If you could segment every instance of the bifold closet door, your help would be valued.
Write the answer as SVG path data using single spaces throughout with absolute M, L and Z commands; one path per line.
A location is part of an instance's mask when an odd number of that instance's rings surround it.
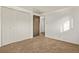
M 2 45 L 5 45 L 13 42 L 15 39 L 16 33 L 15 35 L 16 31 L 15 33 L 16 24 L 16 20 L 15 16 L 16 18 L 15 11 L 14 10 L 6 7 L 2 7 Z
M 31 17 L 29 13 L 24 12 L 17 10 L 5 7 L 2 7 L 2 14 L 3 12 L 2 17 L 2 45 L 10 44 L 11 43 L 19 41 L 30 38 L 31 36 L 31 31 L 32 33 L 30 26 L 31 28 Z

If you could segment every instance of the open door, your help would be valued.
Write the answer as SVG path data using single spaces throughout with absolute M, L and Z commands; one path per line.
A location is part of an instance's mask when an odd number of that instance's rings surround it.
M 40 16 L 38 16 L 34 15 L 33 18 L 33 37 L 38 36 L 40 33 Z

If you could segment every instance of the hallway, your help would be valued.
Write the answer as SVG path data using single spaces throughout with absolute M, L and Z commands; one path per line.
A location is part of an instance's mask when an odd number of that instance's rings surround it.
M 13 43 L 2 47 L 0 48 L 0 52 L 4 52 L 13 53 L 11 52 L 16 53 L 26 53 L 24 52 L 31 53 L 50 53 L 54 52 L 55 53 L 57 52 L 60 53 L 58 52 L 63 53 L 67 52 L 65 53 L 69 52 L 67 53 L 72 52 L 70 53 L 75 52 L 77 52 L 78 54 L 79 50 L 79 45 L 72 44 L 65 42 L 53 39 L 48 38 L 43 36 L 44 35 L 41 35 L 30 39 L 18 42 Z

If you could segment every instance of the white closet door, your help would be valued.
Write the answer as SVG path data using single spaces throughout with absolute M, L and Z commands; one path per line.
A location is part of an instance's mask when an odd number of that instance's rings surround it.
M 34 25 L 30 24 L 33 23 L 31 21 L 31 17 L 30 19 L 31 15 L 29 13 L 23 12 L 16 10 L 5 7 L 2 7 L 2 14 L 3 12 L 2 17 L 2 24 L 3 22 L 2 27 L 2 45 L 10 44 L 11 43 L 19 41 L 30 38 L 32 35 L 31 34 L 32 30 L 30 30 L 30 27 Z
M 15 18 L 15 11 L 13 9 L 5 8 L 7 7 L 2 7 L 2 45 L 5 45 L 14 41 L 15 37 L 15 21 L 16 23 Z
M 16 15 L 15 13 L 16 17 L 15 28 L 16 26 L 15 30 L 17 34 L 16 35 L 15 33 L 16 37 L 17 40 L 26 39 L 30 34 L 30 17 L 29 13 L 22 12 L 18 11 L 15 11 Z

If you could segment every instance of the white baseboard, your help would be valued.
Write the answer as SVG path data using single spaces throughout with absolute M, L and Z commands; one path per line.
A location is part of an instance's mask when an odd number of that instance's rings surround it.
M 61 38 L 54 36 L 45 35 L 47 36 L 44 36 L 49 38 L 58 40 L 70 43 L 74 44 L 79 45 L 79 42 L 72 42 Z
M 30 38 L 33 38 L 33 36 L 30 36 L 26 37 L 26 38 L 15 41 L 12 41 L 2 44 L 2 46 L 0 46 L 0 47 L 13 43 L 21 41 L 26 40 Z

